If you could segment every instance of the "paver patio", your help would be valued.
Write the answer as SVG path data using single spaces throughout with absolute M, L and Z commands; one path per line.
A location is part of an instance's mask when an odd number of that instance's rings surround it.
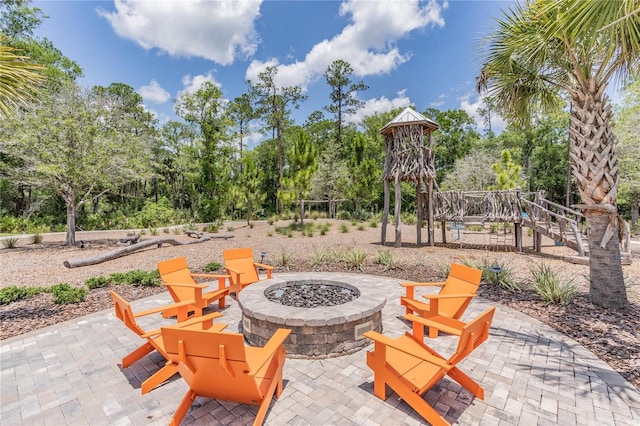
M 451 423 L 465 425 L 636 425 L 640 424 L 640 392 L 606 364 L 575 341 L 536 320 L 514 310 L 476 297 L 462 318 L 472 318 L 492 305 L 497 307 L 489 339 L 458 366 L 485 388 L 485 401 L 478 400 L 456 383 L 446 378 L 424 396 Z M 144 396 L 140 392 L 140 384 L 161 366 L 163 358 L 155 352 L 123 371 L 120 366 L 121 358 L 141 344 L 140 338 L 125 328 L 110 309 L 1 341 L 1 402 L 0 417 L 2 425 L 167 424 L 188 388 L 178 375 Z M 319 360 L 287 359 L 284 370 L 284 390 L 281 397 L 272 403 L 265 425 L 424 425 L 424 420 L 388 389 L 388 400 L 382 401 L 373 395 L 373 374 L 367 366 L 365 353 L 370 347 L 347 356 Z M 198 397 L 183 424 L 221 424 L 244 425 L 253 422 L 256 407 Z M 404 291 L 395 279 L 389 278 L 387 303 L 383 309 L 383 332 L 394 338 L 409 330 L 399 298 Z M 236 301 L 229 297 L 220 322 L 228 323 L 230 332 L 239 330 L 241 311 Z M 442 335 L 427 342 L 437 351 L 449 355 L 457 342 L 455 337 Z M 171 302 L 168 293 L 133 302 L 134 312 Z M 145 328 L 158 327 L 164 321 L 159 316 L 140 320 Z

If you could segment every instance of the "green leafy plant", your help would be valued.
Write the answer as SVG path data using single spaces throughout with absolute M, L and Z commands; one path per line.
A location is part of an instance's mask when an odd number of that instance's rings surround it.
M 204 267 L 204 271 L 209 272 L 216 271 L 222 267 L 222 264 L 221 264 L 217 262 L 208 262 Z
M 346 224 L 341 224 L 340 227 L 340 231 L 343 233 L 348 233 L 349 231 L 349 226 Z
M 282 247 L 281 250 L 279 261 L 279 265 L 283 267 L 287 267 L 291 264 L 292 255 L 287 251 L 285 247 Z
M 474 266 L 482 270 L 482 277 L 487 284 L 499 287 L 510 292 L 515 292 L 521 290 L 520 285 L 514 280 L 512 269 L 495 261 L 495 260 L 491 262 L 484 260 L 480 266 Z
M 365 260 L 368 256 L 368 254 L 359 248 L 356 247 L 352 249 L 345 252 L 344 257 L 344 262 L 351 268 L 359 270 L 362 270 L 362 266 L 364 265 Z
M 369 221 L 369 227 L 373 228 L 377 228 L 378 225 L 378 221 L 375 219 L 373 219 Z
M 32 237 L 32 243 L 34 244 L 38 244 L 42 243 L 43 239 L 43 235 L 40 233 L 34 233 Z
M 2 240 L 2 244 L 4 248 L 11 249 L 15 248 L 17 247 L 17 243 L 19 239 L 16 237 L 9 237 L 7 238 Z
M 396 264 L 391 251 L 386 249 L 384 250 L 378 250 L 377 255 L 376 263 L 383 265 L 385 268 L 385 270 L 392 270 L 396 268 Z
M 571 301 L 577 289 L 575 285 L 572 284 L 573 280 L 564 283 L 558 278 L 554 269 L 545 264 L 541 263 L 536 266 L 531 268 L 532 280 L 532 284 L 535 291 L 541 296 L 544 301 L 551 303 L 558 303 L 562 305 L 568 305 Z
M 110 282 L 109 278 L 105 276 L 99 275 L 101 276 L 92 277 L 86 280 L 85 284 L 88 288 L 92 290 L 98 288 L 103 288 L 108 286 Z
M 11 287 L 0 288 L 0 305 L 5 305 L 17 301 L 27 299 L 40 293 L 44 290 L 38 287 L 27 287 L 9 286 Z
M 310 261 L 312 266 L 321 266 L 330 263 L 333 258 L 333 254 L 331 249 L 327 248 L 314 248 L 311 256 Z
M 73 287 L 67 283 L 62 283 L 51 286 L 48 290 L 53 296 L 53 302 L 57 304 L 66 304 L 79 303 L 85 300 L 87 294 L 87 290 L 83 288 Z

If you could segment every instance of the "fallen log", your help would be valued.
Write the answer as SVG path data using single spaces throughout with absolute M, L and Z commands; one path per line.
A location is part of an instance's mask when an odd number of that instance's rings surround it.
M 184 245 L 195 244 L 214 239 L 225 238 L 223 239 L 233 238 L 233 236 L 228 235 L 226 236 L 216 236 L 206 237 L 195 240 L 184 242 L 168 237 L 144 241 L 114 250 L 110 252 L 89 258 L 66 260 L 63 263 L 66 268 L 73 268 L 97 264 L 112 260 L 155 245 L 159 248 L 164 244 L 177 245 Z

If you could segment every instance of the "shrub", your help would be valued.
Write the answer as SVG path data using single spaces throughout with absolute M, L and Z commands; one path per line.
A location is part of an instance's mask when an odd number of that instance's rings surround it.
M 108 286 L 110 281 L 107 277 L 100 275 L 101 276 L 92 277 L 86 280 L 85 284 L 88 288 L 92 290 L 98 288 L 103 288 Z
M 54 303 L 59 304 L 67 304 L 78 303 L 83 302 L 87 293 L 87 289 L 81 288 L 73 287 L 66 283 L 61 283 L 53 286 L 48 289 L 49 292 L 52 293 Z
M 149 272 L 139 270 L 135 270 L 124 273 L 114 273 L 109 276 L 110 279 L 113 284 L 127 284 L 131 285 L 154 286 L 161 284 L 159 273 L 157 270 Z
M 369 226 L 372 228 L 377 228 L 378 224 L 378 221 L 375 219 L 373 219 L 369 221 Z
M 204 266 L 204 271 L 209 272 L 216 271 L 222 267 L 222 264 L 221 264 L 217 262 L 210 262 Z
M 43 239 L 43 235 L 40 233 L 34 233 L 32 239 L 33 239 L 32 243 L 34 244 L 38 244 L 42 243 Z
M 340 227 L 340 231 L 343 233 L 347 233 L 349 232 L 349 228 L 347 224 L 341 224 Z
M 344 258 L 345 263 L 350 267 L 354 269 L 362 270 L 362 267 L 366 258 L 368 254 L 362 250 L 356 247 L 346 252 Z
M 312 266 L 320 266 L 325 265 L 331 262 L 332 258 L 333 258 L 331 249 L 327 248 L 314 248 L 311 256 L 310 261 Z
M 16 237 L 9 237 L 7 238 L 2 240 L 2 244 L 4 248 L 11 249 L 13 249 L 17 247 L 17 243 L 19 239 Z
M 288 267 L 291 262 L 292 256 L 286 249 L 285 247 L 282 247 L 279 261 L 279 265 L 283 267 Z
M 571 301 L 576 291 L 576 286 L 572 285 L 573 280 L 566 283 L 562 283 L 552 268 L 545 264 L 541 263 L 535 267 L 531 268 L 532 282 L 535 291 L 541 296 L 544 301 L 551 303 L 559 303 L 563 305 L 568 305 Z
M 392 252 L 389 250 L 378 250 L 377 255 L 376 263 L 383 265 L 385 268 L 385 270 L 392 270 L 396 267 Z
M 482 270 L 482 277 L 485 281 L 487 283 L 491 285 L 500 287 L 510 292 L 515 292 L 520 290 L 520 287 L 513 278 L 513 272 L 509 267 L 500 264 L 496 261 L 490 262 L 485 261 L 480 267 Z M 499 273 L 495 271 L 499 269 Z
M 357 230 L 362 231 L 364 230 L 364 226 L 363 224 L 359 224 L 357 227 Z
M 0 288 L 0 305 L 5 305 L 17 301 L 27 299 L 42 292 L 42 288 L 34 287 L 27 287 L 9 286 L 11 287 Z

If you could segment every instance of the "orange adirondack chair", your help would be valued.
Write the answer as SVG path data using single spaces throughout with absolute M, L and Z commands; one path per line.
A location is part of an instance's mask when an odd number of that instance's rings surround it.
M 158 262 L 158 269 L 162 280 L 175 302 L 180 302 L 186 300 L 194 300 L 195 302 L 192 306 L 196 316 L 202 315 L 202 310 L 217 300 L 219 309 L 225 308 L 225 298 L 229 293 L 229 287 L 225 287 L 225 280 L 230 277 L 227 275 L 203 274 L 195 274 L 191 273 L 187 264 L 186 256 L 176 258 Z M 203 291 L 208 285 L 196 283 L 196 278 L 213 279 L 218 279 L 218 289 L 203 294 Z M 163 313 L 163 317 L 174 316 L 175 312 L 168 311 Z
M 172 425 L 179 425 L 189 410 L 196 397 L 203 396 L 208 398 L 225 400 L 248 404 L 259 405 L 254 425 L 262 425 L 274 393 L 276 398 L 280 396 L 283 386 L 283 369 L 286 352 L 283 344 L 291 331 L 287 329 L 278 329 L 264 347 L 255 347 L 245 346 L 243 334 L 178 329 L 174 328 L 161 328 L 162 334 L 170 359 L 178 365 L 178 370 L 189 387 L 188 391 L 176 411 L 170 423 Z
M 145 340 L 145 343 L 122 359 L 122 368 L 126 368 L 156 349 L 168 362 L 163 367 L 142 383 L 141 388 L 142 394 L 145 394 L 165 381 L 178 372 L 177 365 L 170 360 L 165 350 L 165 346 L 159 329 L 146 331 L 137 323 L 136 318 L 169 310 L 179 310 L 178 318 L 186 318 L 186 312 L 192 305 L 193 301 L 191 300 L 134 313 L 130 304 L 118 294 L 111 290 L 111 296 L 114 302 L 115 316 L 121 320 L 125 326 Z M 177 327 L 188 328 L 222 330 L 227 324 L 213 324 L 213 319 L 222 315 L 216 312 L 208 315 L 177 323 Z
M 416 313 L 423 317 L 428 318 L 435 317 L 459 319 L 465 311 L 473 297 L 475 297 L 482 278 L 482 271 L 478 269 L 469 267 L 458 263 L 452 263 L 447 280 L 443 282 L 421 283 L 401 283 L 406 289 L 406 295 L 401 297 L 401 305 L 406 306 L 406 314 Z M 414 289 L 419 286 L 442 286 L 439 294 L 425 294 L 422 296 L 430 301 L 427 303 L 416 300 Z M 438 335 L 438 329 L 434 327 L 429 327 L 429 337 L 435 339 Z
M 374 395 L 386 401 L 386 385 L 394 391 L 427 421 L 434 426 L 450 425 L 435 409 L 424 400 L 422 396 L 445 376 L 449 376 L 474 395 L 480 399 L 484 399 L 484 389 L 470 377 L 461 371 L 456 365 L 487 339 L 495 308 L 492 307 L 465 326 L 461 332 L 456 350 L 447 360 L 425 344 L 420 336 L 414 336 L 409 333 L 396 339 L 390 338 L 374 331 L 365 332 L 364 336 L 374 340 L 374 351 L 367 352 L 367 364 L 374 372 Z M 411 314 L 404 317 L 407 319 L 420 322 L 426 319 Z
M 269 265 L 258 263 L 254 261 L 253 252 L 251 248 L 236 248 L 234 249 L 227 249 L 223 250 L 224 267 L 230 276 L 230 293 L 235 293 L 237 301 L 239 292 L 245 287 L 260 280 L 258 272 L 258 268 L 266 269 L 267 279 L 271 278 L 271 272 L 274 267 Z

